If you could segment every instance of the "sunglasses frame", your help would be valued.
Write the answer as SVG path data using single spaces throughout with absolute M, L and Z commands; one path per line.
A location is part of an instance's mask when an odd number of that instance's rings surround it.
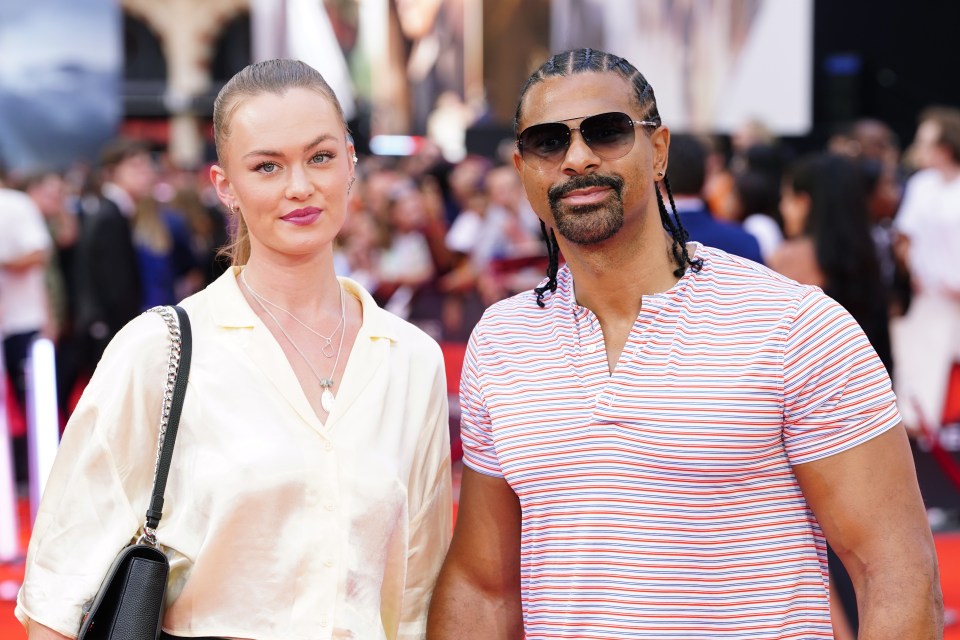
M 584 116 L 575 117 L 554 121 L 544 122 L 531 125 L 525 128 L 517 134 L 516 141 L 519 153 L 522 159 L 527 162 L 524 152 L 524 146 L 522 140 L 524 134 L 533 128 L 548 125 L 564 125 L 567 129 L 567 135 L 566 142 L 558 161 L 549 164 L 559 164 L 569 151 L 572 141 L 572 131 L 578 131 L 585 144 L 596 154 L 603 159 L 617 159 L 623 155 L 611 158 L 606 158 L 597 151 L 583 134 L 581 130 L 583 123 L 594 118 L 612 115 L 622 115 L 634 129 L 638 126 L 660 127 L 661 123 L 648 120 L 633 120 L 629 114 L 618 111 L 610 111 Z M 563 123 L 574 120 L 582 120 L 579 127 L 569 127 Z M 540 161 L 547 161 L 548 157 L 539 155 L 531 150 L 527 151 Z M 623 154 L 629 153 L 629 149 Z

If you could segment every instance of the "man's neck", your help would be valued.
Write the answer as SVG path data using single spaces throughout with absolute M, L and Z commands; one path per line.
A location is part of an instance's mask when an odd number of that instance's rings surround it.
M 670 249 L 671 237 L 663 233 L 646 242 L 638 241 L 621 243 L 616 247 L 567 247 L 564 254 L 574 279 L 577 304 L 592 310 L 601 320 L 634 319 L 642 306 L 642 297 L 670 289 L 679 279 L 672 273 L 676 268 Z

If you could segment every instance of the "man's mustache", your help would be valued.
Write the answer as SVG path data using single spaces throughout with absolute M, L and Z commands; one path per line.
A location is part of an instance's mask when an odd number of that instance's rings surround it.
M 618 176 L 597 174 L 592 174 L 588 175 L 581 175 L 575 176 L 564 183 L 552 186 L 548 191 L 548 197 L 551 207 L 556 207 L 564 196 L 571 192 L 576 190 L 594 187 L 607 187 L 613 189 L 616 193 L 618 197 L 621 195 L 624 184 L 624 180 Z

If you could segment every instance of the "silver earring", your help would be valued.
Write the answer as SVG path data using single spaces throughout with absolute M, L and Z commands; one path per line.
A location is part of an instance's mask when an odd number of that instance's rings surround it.
M 352 157 L 352 160 L 354 164 L 357 164 L 358 162 L 358 158 L 356 154 L 355 153 Z
M 664 172 L 662 171 L 658 171 L 657 175 L 662 178 L 664 176 Z
M 235 215 L 239 213 L 239 206 L 233 203 L 230 207 L 230 212 Z

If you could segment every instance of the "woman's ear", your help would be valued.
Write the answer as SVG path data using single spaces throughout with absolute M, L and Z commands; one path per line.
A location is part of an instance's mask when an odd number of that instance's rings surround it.
M 230 182 L 224 170 L 220 165 L 215 164 L 211 166 L 209 175 L 212 183 L 215 187 L 217 194 L 220 200 L 228 210 L 232 210 L 238 206 L 236 202 Z

